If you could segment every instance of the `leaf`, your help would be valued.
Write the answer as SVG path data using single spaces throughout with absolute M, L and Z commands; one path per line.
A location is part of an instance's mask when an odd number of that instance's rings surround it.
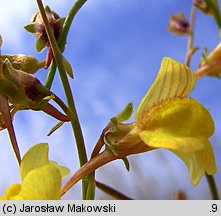
M 47 135 L 48 136 L 50 136 L 52 134 L 64 124 L 64 122 L 60 122 L 62 121 L 59 122 L 51 129 Z
M 45 42 L 41 39 L 37 39 L 36 44 L 36 48 L 37 52 L 41 52 L 45 47 L 46 46 Z
M 24 26 L 25 30 L 31 33 L 36 33 L 37 31 L 36 27 L 36 23 L 30 23 L 32 24 L 28 24 Z
M 22 161 L 20 165 L 20 171 L 22 182 L 26 176 L 30 171 L 35 169 L 41 167 L 45 166 L 49 164 L 48 153 L 48 144 L 44 143 L 40 143 L 30 148 L 26 153 L 22 159 Z
M 72 79 L 74 78 L 73 71 L 71 65 L 68 61 L 63 55 L 62 58 L 63 56 L 63 61 L 66 72 Z
M 60 18 L 55 22 L 59 22 L 61 25 L 62 27 L 64 23 L 66 18 L 62 17 L 64 18 Z
M 128 103 L 127 105 L 116 117 L 119 123 L 120 122 L 124 122 L 131 118 L 131 116 L 133 112 L 133 105 L 132 103 Z
M 123 163 L 124 162 L 125 167 L 129 173 L 130 167 L 130 165 L 128 160 L 125 156 L 124 158 L 122 158 Z
M 128 120 L 131 116 L 133 112 L 133 104 L 131 103 L 129 103 L 117 116 L 110 119 L 110 120 L 112 124 L 108 126 L 111 126 L 108 131 L 109 132 L 116 132 L 118 125 L 118 124 Z
M 156 79 L 147 93 L 141 102 L 138 108 L 136 115 L 136 121 L 141 122 L 145 120 L 145 116 L 152 107 L 162 103 L 167 100 L 186 97 L 191 91 L 195 85 L 196 81 L 196 76 L 188 67 L 183 64 L 168 57 L 164 57 L 162 61 L 160 69 Z

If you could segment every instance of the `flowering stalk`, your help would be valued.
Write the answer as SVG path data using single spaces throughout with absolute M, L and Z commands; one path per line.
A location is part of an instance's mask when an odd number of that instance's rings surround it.
M 58 40 L 58 45 L 61 51 L 63 52 L 66 41 L 67 36 L 72 23 L 75 16 L 81 7 L 85 4 L 87 0 L 77 0 L 73 6 L 70 10 L 64 22 L 63 27 Z M 46 87 L 50 89 L 55 75 L 56 69 L 56 64 L 54 60 L 53 60 L 50 68 L 46 79 L 45 86 Z
M 47 18 L 42 1 L 40 0 L 36 0 L 43 20 L 45 25 L 45 27 L 53 53 L 56 62 L 60 75 L 65 92 L 68 104 L 69 110 L 69 115 L 71 119 L 71 122 L 75 137 L 77 146 L 79 159 L 81 167 L 84 163 L 88 162 L 87 161 L 87 158 L 86 151 L 84 143 L 83 135 L 81 129 L 79 121 L 77 114 L 73 97 L 69 82 L 66 73 L 65 68 L 64 66 L 61 52 L 59 48 L 52 32 L 49 24 Z M 85 187 L 85 183 L 83 179 L 83 193 L 84 195 Z
M 194 30 L 195 14 L 196 7 L 193 5 L 191 10 L 190 21 L 190 30 L 188 38 L 188 43 L 186 56 L 185 60 L 185 64 L 188 66 L 190 66 L 190 64 L 191 58 L 196 49 L 193 46 Z

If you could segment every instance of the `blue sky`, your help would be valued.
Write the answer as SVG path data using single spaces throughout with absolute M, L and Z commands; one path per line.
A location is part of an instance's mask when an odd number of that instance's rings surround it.
M 68 37 L 68 42 L 64 55 L 72 64 L 76 79 L 70 80 L 89 155 L 101 132 L 111 117 L 115 116 L 128 102 L 134 102 L 135 109 L 155 78 L 163 56 L 169 56 L 183 62 L 185 57 L 187 37 L 176 37 L 166 31 L 170 15 L 182 11 L 189 18 L 192 1 L 170 0 L 161 1 L 131 0 L 88 0 L 75 19 Z M 121 161 L 116 161 L 100 169 L 97 173 L 97 179 L 106 183 L 137 199 L 173 199 L 175 191 L 180 189 L 185 191 L 189 199 L 209 199 L 210 197 L 205 177 L 201 180 L 200 184 L 195 188 L 191 186 L 186 168 L 182 162 L 171 153 L 165 150 L 157 150 L 152 152 L 129 157 L 131 165 L 131 170 L 128 174 Z M 48 142 L 50 146 L 50 158 L 57 161 L 71 169 L 72 174 L 79 167 L 76 150 L 70 126 L 66 125 L 50 137 L 46 136 L 47 132 L 56 124 L 55 120 L 41 112 L 24 111 L 17 114 L 14 120 L 14 124 L 22 154 L 26 152 L 31 146 L 40 142 Z M 44 59 L 45 51 L 39 54 L 35 50 L 35 38 L 24 30 L 23 26 L 28 23 L 33 13 L 37 11 L 36 1 L 20 0 L 18 5 L 12 0 L 7 0 L 0 8 L 0 32 L 4 41 L 1 53 L 21 53 L 34 56 L 39 59 Z M 221 80 L 207 77 L 199 80 L 191 96 L 195 98 L 208 108 L 215 121 L 216 131 L 211 140 L 214 146 L 218 168 L 216 176 L 217 180 L 221 178 L 221 172 L 219 168 L 221 164 L 220 156 L 221 148 L 221 109 L 220 90 Z M 219 43 L 218 30 L 212 18 L 204 15 L 197 10 L 196 22 L 195 45 L 200 46 L 200 51 L 194 56 L 191 67 L 194 71 L 197 67 L 204 46 L 211 50 Z M 1 173 L 0 186 L 0 194 L 9 184 L 20 181 L 17 165 L 5 130 L 0 133 L 1 150 L 0 155 L 0 169 Z M 59 1 L 45 0 L 43 4 L 47 4 L 61 16 L 65 16 L 72 5 L 73 0 L 65 0 Z M 78 184 L 63 198 L 68 199 L 81 199 L 80 184 Z M 65 100 L 59 77 L 57 76 L 52 90 Z M 41 69 L 36 75 L 43 83 L 47 72 Z M 98 191 L 97 198 L 111 198 Z

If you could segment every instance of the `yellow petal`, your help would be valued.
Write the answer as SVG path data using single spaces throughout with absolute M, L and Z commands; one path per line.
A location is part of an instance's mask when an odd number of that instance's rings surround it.
M 192 152 L 197 150 L 204 149 L 205 145 L 208 141 L 208 139 L 214 132 L 214 124 L 212 119 L 207 109 L 205 108 L 195 100 L 187 98 L 180 99 L 170 100 L 161 104 L 161 105 L 152 108 L 143 121 L 143 124 L 140 124 L 138 133 L 141 139 L 149 146 L 155 148 L 165 148 L 171 150 L 175 150 L 181 152 Z
M 196 71 L 196 73 L 198 77 L 203 77 L 201 76 L 206 75 L 220 77 L 221 75 L 221 65 L 220 61 L 221 53 L 221 43 L 219 43 L 215 49 L 207 56 L 209 57 L 203 58 L 202 59 L 200 68 Z
M 20 184 L 12 184 L 6 191 L 4 195 L 0 197 L 0 200 L 10 200 L 11 198 L 12 197 L 16 195 L 20 192 L 21 186 Z
M 54 167 L 58 169 L 62 177 L 62 179 L 66 177 L 70 172 L 71 171 L 67 168 L 63 166 L 58 165 L 58 163 L 54 161 L 49 161 L 49 164 L 54 166 Z
M 55 200 L 60 199 L 61 178 L 61 175 L 58 169 L 53 166 L 49 165 L 43 167 L 37 168 L 29 172 L 26 176 L 22 184 L 21 190 L 19 194 L 19 196 L 24 198 L 26 200 Z
M 168 57 L 164 57 L 162 61 L 160 69 L 157 77 L 153 84 L 141 102 L 138 108 L 136 115 L 136 121 L 140 123 L 145 116 L 151 108 L 151 107 L 169 99 L 180 98 L 185 97 L 188 95 L 195 85 L 196 79 L 195 75 L 188 67 L 183 64 Z
M 175 151 L 172 152 L 174 153 L 183 160 L 187 167 L 190 175 L 191 182 L 194 186 L 198 184 L 200 180 L 205 173 L 205 172 L 210 175 L 216 174 L 215 173 L 217 168 L 216 167 L 216 166 L 213 149 L 209 141 L 205 142 L 204 143 L 204 149 L 202 150 L 191 153 L 186 153 Z
M 44 166 L 49 164 L 48 155 L 48 144 L 44 143 L 40 143 L 42 144 L 38 144 L 30 148 L 26 153 L 22 159 L 20 166 L 20 172 L 22 181 L 23 181 L 26 175 L 32 170 L 36 168 Z

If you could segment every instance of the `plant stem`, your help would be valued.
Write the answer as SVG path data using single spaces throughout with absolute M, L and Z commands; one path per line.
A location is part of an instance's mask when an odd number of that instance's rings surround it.
M 51 88 L 54 78 L 56 71 L 56 63 L 54 59 L 53 59 L 49 70 L 47 74 L 46 80 L 44 85 L 47 89 L 51 89 Z
M 45 27 L 49 40 L 53 53 L 59 72 L 66 96 L 69 110 L 69 114 L 71 119 L 71 122 L 75 137 L 78 153 L 80 163 L 80 167 L 81 166 L 87 162 L 87 156 L 82 132 L 75 105 L 72 93 L 70 86 L 65 69 L 63 62 L 62 55 L 62 54 L 58 46 L 56 41 L 49 24 L 48 21 L 44 8 L 43 4 L 41 0 L 36 0 L 43 20 L 45 25 Z M 83 178 L 82 185 L 83 197 L 85 197 L 84 194 L 86 189 L 85 188 L 86 183 L 85 183 Z
M 96 181 L 96 184 L 97 188 L 98 188 L 106 193 L 119 200 L 132 200 L 131 198 L 125 195 L 111 187 L 104 184 L 100 182 Z
M 221 16 L 219 8 L 217 7 L 213 0 L 205 0 L 205 1 L 209 6 L 212 10 L 213 12 L 213 16 L 220 30 L 221 26 Z
M 195 17 L 195 13 L 196 7 L 193 5 L 191 9 L 190 20 L 190 31 L 188 39 L 187 51 L 186 54 L 185 63 L 187 66 L 191 66 L 190 65 L 191 58 L 194 52 L 193 42 L 194 34 L 194 29 Z
M 58 44 L 62 51 L 64 50 L 64 47 L 66 43 L 66 39 L 71 25 L 75 16 L 81 7 L 85 4 L 87 0 L 77 0 L 73 6 L 70 10 L 64 22 L 63 28 L 60 36 L 58 42 Z
M 63 25 L 63 28 L 59 37 L 58 44 L 59 47 L 62 52 L 63 52 L 66 42 L 67 36 L 74 18 L 77 13 L 81 7 L 85 4 L 87 0 L 77 0 L 73 6 L 70 10 L 67 16 Z M 56 69 L 56 64 L 54 60 L 53 60 L 50 68 L 46 79 L 45 86 L 46 87 L 49 89 L 50 89 L 55 75 Z
M 215 182 L 214 177 L 211 175 L 206 174 L 206 176 L 210 189 L 213 200 L 219 200 L 219 196 L 217 190 L 217 188 Z

